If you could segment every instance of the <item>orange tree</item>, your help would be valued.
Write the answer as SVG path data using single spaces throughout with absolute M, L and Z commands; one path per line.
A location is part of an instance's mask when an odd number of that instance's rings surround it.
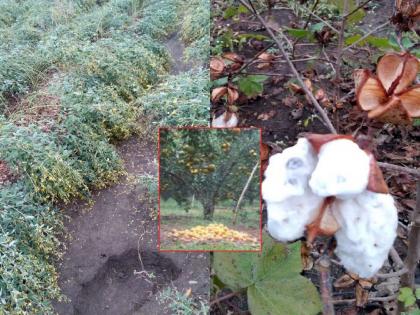
M 192 195 L 202 204 L 204 219 L 212 220 L 216 203 L 223 200 L 238 198 L 254 166 L 259 159 L 259 130 L 255 129 L 160 129 L 160 194 L 163 199 L 173 198 L 178 204 L 186 208 Z M 254 176 L 248 194 L 259 194 L 259 176 Z M 258 196 L 254 196 L 247 199 L 254 199 Z

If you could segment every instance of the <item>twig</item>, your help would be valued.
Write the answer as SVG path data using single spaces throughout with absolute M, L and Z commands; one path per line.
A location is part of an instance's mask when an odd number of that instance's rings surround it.
M 420 180 L 417 181 L 416 198 L 416 208 L 413 214 L 412 221 L 412 225 L 408 237 L 408 245 L 407 256 L 405 262 L 405 267 L 409 271 L 401 277 L 401 287 L 409 287 L 413 289 L 415 288 L 415 281 L 414 281 L 417 264 L 420 257 L 420 200 Z
M 344 19 L 346 19 L 350 16 L 356 12 L 360 9 L 364 7 L 367 4 L 373 0 L 368 0 L 366 1 L 358 6 L 358 7 L 353 10 L 349 13 L 343 16 Z
M 265 52 L 269 49 L 275 45 L 275 43 L 272 43 L 262 50 L 257 53 L 253 58 L 246 63 L 239 69 L 238 73 L 240 73 L 244 70 L 256 60 L 261 54 Z
M 343 10 L 344 16 L 342 17 L 340 29 L 338 45 L 337 58 L 336 74 L 335 79 L 337 80 L 341 80 L 341 73 L 342 59 L 344 44 L 344 33 L 347 19 L 345 17 L 348 13 L 349 4 L 349 0 L 344 0 L 344 6 Z
M 408 272 L 408 271 L 405 267 L 397 271 L 384 274 L 382 273 L 377 273 L 376 276 L 377 277 L 381 279 L 385 279 L 389 278 L 398 277 Z
M 328 256 L 323 255 L 318 262 L 318 268 L 320 275 L 320 286 L 321 296 L 323 303 L 323 315 L 334 315 L 335 313 L 334 311 L 333 300 L 331 296 L 332 286 L 331 287 L 330 266 L 330 261 Z
M 221 297 L 215 299 L 211 301 L 210 302 L 210 306 L 211 306 L 224 300 L 229 299 L 232 297 L 237 295 L 241 293 L 241 291 L 235 291 L 237 292 L 232 292 L 225 295 Z
M 245 185 L 237 202 L 234 212 L 234 216 L 232 222 L 233 225 L 235 225 L 237 220 L 237 217 L 239 210 L 240 205 L 247 190 L 256 171 L 259 165 L 259 160 L 255 165 Z
M 397 299 L 397 295 L 391 295 L 393 296 L 381 297 L 376 297 L 368 298 L 368 301 L 375 302 L 388 302 Z M 352 304 L 356 302 L 356 299 L 343 299 L 339 300 L 333 300 L 333 304 Z
M 387 169 L 404 173 L 413 175 L 417 177 L 418 178 L 420 178 L 420 170 L 415 169 L 403 166 L 396 165 L 383 162 L 378 162 L 378 165 L 383 168 Z
M 374 29 L 367 33 L 363 36 L 354 42 L 350 45 L 344 48 L 343 51 L 343 52 L 346 51 L 351 48 L 358 44 L 360 42 L 364 40 L 372 34 L 376 32 L 382 28 L 390 24 L 390 21 L 388 21 L 380 25 Z
M 335 28 L 329 23 L 314 13 L 310 11 L 306 7 L 302 6 L 302 8 L 308 12 L 309 14 L 313 16 L 317 19 L 322 22 L 332 30 L 338 34 L 339 34 L 339 31 Z
M 316 0 L 312 7 L 310 11 L 313 13 L 318 5 L 319 1 L 320 0 Z M 305 24 L 303 29 L 306 30 L 311 19 L 311 15 L 309 15 L 307 20 Z
M 398 253 L 393 246 L 390 251 L 390 255 L 393 261 L 396 263 L 397 267 L 403 268 L 404 266 L 404 264 Z
M 281 43 L 274 34 L 266 22 L 260 15 L 252 6 L 252 2 L 246 3 L 245 0 L 239 0 L 242 4 L 248 8 L 256 16 L 266 29 L 268 33 L 276 43 L 287 62 L 294 75 L 305 93 L 309 98 L 319 113 L 324 123 L 332 133 L 337 133 L 328 116 L 316 99 L 312 93 L 305 84 L 302 79 L 299 73 L 291 61 L 283 47 Z

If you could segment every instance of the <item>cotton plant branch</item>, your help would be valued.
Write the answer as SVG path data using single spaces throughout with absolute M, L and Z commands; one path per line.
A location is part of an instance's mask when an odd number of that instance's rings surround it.
M 408 235 L 408 244 L 407 257 L 404 263 L 406 268 L 409 271 L 401 277 L 401 287 L 409 287 L 415 290 L 415 273 L 420 255 L 420 178 L 416 185 L 416 208 L 413 214 L 411 228 Z
M 248 2 L 248 3 L 244 0 L 239 0 L 244 6 L 248 8 L 248 10 L 254 14 L 265 28 L 270 36 L 275 42 L 279 48 L 283 56 L 287 62 L 291 70 L 298 81 L 299 84 L 319 113 L 321 117 L 323 122 L 332 133 L 338 133 L 334 127 L 328 117 L 326 113 L 322 108 L 318 101 L 316 99 L 313 94 L 304 83 L 303 79 L 290 59 L 282 44 L 279 40 L 275 35 L 267 23 L 255 9 L 252 4 L 252 2 Z
M 344 49 L 344 33 L 346 25 L 347 19 L 346 17 L 348 13 L 349 5 L 349 0 L 344 0 L 344 7 L 343 11 L 344 15 L 342 18 L 340 29 L 338 45 L 337 58 L 336 74 L 335 79 L 337 80 L 341 80 L 341 71 L 342 61 L 343 63 L 342 57 Z
M 344 48 L 343 51 L 343 52 L 348 50 L 353 47 L 367 38 L 371 35 L 383 28 L 390 24 L 390 21 L 388 21 L 382 24 L 370 31 L 360 38 L 354 42 L 350 45 Z

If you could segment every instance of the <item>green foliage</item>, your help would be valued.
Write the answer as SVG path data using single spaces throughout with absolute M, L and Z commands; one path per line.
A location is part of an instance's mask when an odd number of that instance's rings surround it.
M 197 69 L 178 75 L 167 76 L 159 85 L 146 93 L 136 101 L 136 105 L 141 109 L 142 113 L 151 120 L 154 125 L 161 126 L 177 126 L 208 125 L 209 99 L 209 89 L 208 85 L 209 79 L 209 75 L 207 70 Z
M 278 243 L 271 239 L 268 235 L 264 235 L 263 242 L 263 250 L 261 254 L 251 253 L 214 253 L 213 267 L 218 278 L 226 285 L 234 291 L 244 289 L 246 289 L 248 298 L 249 309 L 252 314 L 270 314 L 274 315 L 291 314 L 300 314 L 304 315 L 313 314 L 317 314 L 321 308 L 318 292 L 311 282 L 307 279 L 300 275 L 301 269 L 299 242 L 288 246 Z
M 398 297 L 398 301 L 402 302 L 404 304 L 404 308 L 409 311 L 407 312 L 409 313 L 404 313 L 402 314 L 410 315 L 414 315 L 419 314 L 419 310 L 417 308 L 416 303 L 417 299 L 420 299 L 420 289 L 416 289 L 415 291 L 408 287 L 401 287 L 400 290 Z
M 55 235 L 62 230 L 60 214 L 48 204 L 41 205 L 37 202 L 33 191 L 27 188 L 20 182 L 7 187 L 3 187 L 0 191 L 0 239 L 0 314 L 52 314 L 51 299 L 61 299 L 60 293 L 57 282 L 57 275 L 52 261 L 58 256 L 57 250 L 59 242 Z
M 246 75 L 248 76 L 243 76 L 239 78 L 238 83 L 239 90 L 244 93 L 247 97 L 253 97 L 258 95 L 262 93 L 263 92 L 264 84 L 268 77 L 265 75 Z
M 209 310 L 209 306 L 202 301 L 195 302 L 192 298 L 188 297 L 183 293 L 174 288 L 168 287 L 161 292 L 159 298 L 160 301 L 167 304 L 174 315 L 204 315 L 208 314 Z
M 298 39 L 306 39 L 311 41 L 315 41 L 315 38 L 313 32 L 309 30 L 299 29 L 293 29 L 289 28 L 288 30 L 287 28 L 287 33 L 292 36 Z
M 17 171 L 25 175 L 25 181 L 28 186 L 32 186 L 35 191 L 39 193 L 42 199 L 47 200 L 56 201 L 61 200 L 66 202 L 71 198 L 80 196 L 87 192 L 87 188 L 79 172 L 72 167 L 72 162 L 69 152 L 57 146 L 50 135 L 33 126 L 25 127 L 19 127 L 0 119 L 0 159 L 5 161 Z
M 196 199 L 203 205 L 205 217 L 208 210 L 209 220 L 213 216 L 214 204 L 221 200 L 237 198 L 242 190 L 259 156 L 259 132 L 255 129 L 237 131 L 218 129 L 214 130 L 202 129 L 190 129 L 172 130 L 162 129 L 160 133 L 160 145 L 161 151 L 160 162 L 161 195 L 164 199 L 173 198 L 181 205 L 187 203 L 189 198 L 194 194 Z M 259 178 L 255 175 L 250 187 L 259 187 Z M 259 190 L 251 188 L 247 193 L 256 193 L 259 197 Z
M 204 65 L 209 59 L 209 55 L 210 49 L 209 45 L 210 41 L 210 0 L 194 0 L 192 1 L 182 0 L 179 11 L 182 11 L 184 16 L 181 22 L 181 31 L 182 39 L 186 45 L 186 48 L 184 53 L 186 62 L 192 63 L 194 65 Z

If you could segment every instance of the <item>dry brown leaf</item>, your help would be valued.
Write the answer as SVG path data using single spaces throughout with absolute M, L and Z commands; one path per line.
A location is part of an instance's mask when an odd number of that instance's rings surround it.
M 219 57 L 212 57 L 210 61 L 210 72 L 211 80 L 217 79 L 223 72 L 225 68 L 225 64 L 221 58 Z
M 360 307 L 364 307 L 368 301 L 369 293 L 369 291 L 364 289 L 360 284 L 357 284 L 356 287 L 355 292 L 356 290 L 356 306 Z
M 276 115 L 276 111 L 275 110 L 271 110 L 271 111 L 259 114 L 257 118 L 259 120 L 265 121 L 269 119 L 270 119 Z
M 354 278 L 353 278 L 348 274 L 344 274 L 334 282 L 333 286 L 336 288 L 347 288 L 351 286 L 356 282 Z
M 220 99 L 222 97 L 228 92 L 228 88 L 226 87 L 217 87 L 212 90 L 211 97 L 211 101 L 215 103 L 217 103 Z
M 239 93 L 238 93 L 237 89 L 230 87 L 227 88 L 228 100 L 228 104 L 234 104 L 239 97 Z
M 224 58 L 231 61 L 235 63 L 243 63 L 243 58 L 238 55 L 238 54 L 231 52 L 227 52 L 222 55 L 223 57 Z
M 276 57 L 272 54 L 265 52 L 261 53 L 258 57 L 259 60 L 260 58 L 260 60 L 268 62 L 268 63 L 274 60 L 275 58 Z
M 313 268 L 314 264 L 314 260 L 310 254 L 311 253 L 312 245 L 307 242 L 302 241 L 301 244 L 301 259 L 303 270 L 310 270 Z

